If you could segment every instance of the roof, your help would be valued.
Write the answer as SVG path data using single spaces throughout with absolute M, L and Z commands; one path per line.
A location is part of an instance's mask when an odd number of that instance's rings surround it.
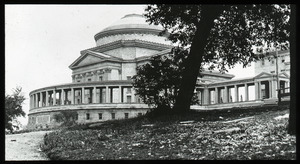
M 111 35 L 123 33 L 143 32 L 144 33 L 153 33 L 157 34 L 162 31 L 163 31 L 164 28 L 160 25 L 149 25 L 149 24 L 144 16 L 137 14 L 129 14 L 127 15 L 126 15 L 119 20 L 112 24 L 108 27 L 104 29 L 95 35 L 94 37 L 96 41 L 101 38 L 106 36 Z

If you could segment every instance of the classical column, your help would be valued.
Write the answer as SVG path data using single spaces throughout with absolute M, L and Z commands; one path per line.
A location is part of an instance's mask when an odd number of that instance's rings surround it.
M 35 107 L 38 108 L 39 106 L 38 102 L 39 103 L 38 99 L 39 101 L 37 93 L 33 95 L 35 95 L 35 100 L 34 104 L 35 102 Z
M 277 98 L 278 97 L 276 89 L 277 89 L 277 81 L 276 80 L 272 80 L 272 98 Z
M 131 95 L 132 99 L 131 97 L 131 102 L 135 103 L 136 102 L 135 99 L 135 90 L 133 86 L 131 89 Z
M 123 87 L 119 86 L 119 102 L 122 103 L 122 88 Z
M 248 92 L 248 85 L 249 84 L 245 83 L 245 101 L 249 101 L 248 95 L 249 97 Z
M 82 98 L 81 103 L 84 104 L 85 102 L 85 91 L 83 86 L 82 89 L 82 93 L 81 91 Z
M 216 86 L 215 91 L 215 104 L 218 104 L 220 102 L 218 100 L 219 96 L 218 92 L 218 88 Z
M 64 103 L 65 99 L 65 94 L 64 89 L 61 89 L 61 105 L 65 105 L 65 101 Z
M 258 100 L 259 98 L 259 82 L 255 82 L 255 100 Z
M 74 88 L 71 88 L 71 103 L 72 105 L 75 104 L 74 101 L 74 91 L 75 93 Z
M 206 86 L 204 89 L 204 105 L 208 105 L 209 103 L 209 90 Z
M 43 107 L 43 95 L 41 91 L 40 94 L 40 105 L 41 103 L 40 107 Z
M 46 103 L 45 101 L 46 106 L 49 106 L 49 95 L 47 90 L 46 93 Z
M 238 98 L 239 93 L 238 92 L 238 86 L 236 85 L 234 85 L 235 91 L 235 102 L 238 102 L 239 99 Z
M 110 103 L 109 98 L 109 88 L 110 87 L 106 86 L 106 103 Z
M 262 94 L 261 90 L 262 92 L 261 87 L 261 81 L 258 82 L 259 87 L 257 88 L 259 88 L 258 92 L 259 90 L 258 94 L 259 92 L 259 99 L 262 99 Z
M 96 97 L 97 93 L 96 87 L 93 87 L 93 94 L 92 103 L 97 103 L 97 98 L 96 100 L 97 95 Z
M 228 87 L 226 86 L 224 86 L 224 98 L 223 102 L 226 103 L 230 102 L 228 100 Z
M 272 86 L 272 81 L 271 80 L 267 81 L 269 82 L 269 98 L 272 98 L 273 97 L 272 92 L 273 87 Z
M 53 90 L 53 105 L 56 105 L 56 90 Z

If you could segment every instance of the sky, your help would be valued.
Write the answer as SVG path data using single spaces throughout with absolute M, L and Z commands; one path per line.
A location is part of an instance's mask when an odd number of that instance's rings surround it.
M 33 90 L 44 87 L 72 82 L 71 75 L 72 73 L 68 66 L 80 56 L 80 51 L 89 48 L 96 46 L 94 35 L 123 17 L 124 15 L 133 13 L 140 14 L 144 12 L 146 5 L 5 5 L 5 94 L 12 94 L 12 89 L 18 86 L 22 86 L 22 93 L 26 99 L 23 105 L 23 109 L 28 115 L 29 111 L 29 93 Z M 229 70 L 229 74 L 234 74 L 236 78 L 250 77 L 254 75 L 254 71 L 253 66 L 244 69 L 240 66 L 236 66 L 235 69 Z M 28 118 L 26 114 L 26 118 L 17 118 L 23 125 L 27 125 Z

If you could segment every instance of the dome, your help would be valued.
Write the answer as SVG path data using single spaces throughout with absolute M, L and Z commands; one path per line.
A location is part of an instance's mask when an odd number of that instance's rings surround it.
M 96 41 L 102 38 L 110 35 L 134 33 L 151 33 L 156 35 L 163 30 L 163 27 L 159 25 L 149 25 L 144 16 L 137 14 L 130 14 L 126 15 L 119 20 L 114 23 L 108 27 L 104 29 L 95 35 L 95 39 Z

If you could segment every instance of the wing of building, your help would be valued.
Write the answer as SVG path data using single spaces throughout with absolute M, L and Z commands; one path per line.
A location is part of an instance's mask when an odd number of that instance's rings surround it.
M 124 119 L 138 116 L 146 113 L 150 108 L 141 101 L 134 91 L 131 78 L 136 74 L 136 67 L 149 61 L 152 56 L 170 53 L 173 46 L 166 36 L 161 36 L 157 35 L 164 29 L 160 26 L 147 24 L 143 16 L 135 14 L 130 14 L 125 16 L 110 26 L 97 33 L 94 37 L 97 46 L 80 51 L 80 56 L 68 66 L 72 71 L 72 83 L 43 87 L 30 92 L 30 104 L 28 128 L 39 128 L 54 127 L 61 124 L 54 120 L 54 115 L 62 111 L 68 110 L 77 112 L 78 116 L 75 122 L 82 123 L 87 123 L 103 121 L 114 119 Z M 198 79 L 195 91 L 199 98 L 199 105 L 191 107 L 194 109 L 201 109 L 216 108 L 216 105 L 222 106 L 242 104 L 246 102 L 253 103 L 262 103 L 264 99 L 276 99 L 276 77 L 268 70 L 264 72 L 259 72 L 256 76 L 242 79 L 232 79 L 235 75 L 223 74 L 213 71 L 202 71 L 202 77 Z M 279 75 L 281 85 L 289 86 L 289 75 L 283 71 Z M 260 64 L 256 69 L 259 69 L 265 65 Z

